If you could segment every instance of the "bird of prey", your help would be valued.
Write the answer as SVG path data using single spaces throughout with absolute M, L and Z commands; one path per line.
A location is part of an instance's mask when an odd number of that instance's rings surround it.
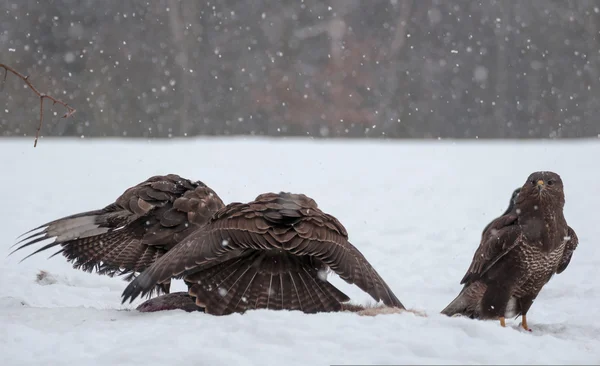
M 358 249 L 349 242 L 346 229 L 336 218 L 320 210 L 315 201 L 303 194 L 280 193 L 262 193 L 253 201 L 246 203 L 231 203 L 214 214 L 205 226 L 193 232 L 155 262 L 127 286 L 122 295 L 122 302 L 133 299 L 148 292 L 158 284 L 173 278 L 183 278 L 189 287 L 189 293 L 204 312 L 215 315 L 242 313 L 250 309 L 298 310 L 307 313 L 343 311 L 343 303 L 350 299 L 327 280 L 327 273 L 330 269 L 347 282 L 356 285 L 377 301 L 381 301 L 389 307 L 405 308 L 389 287 Z
M 328 269 L 332 270 L 348 283 L 353 283 L 384 304 L 402 309 L 403 305 L 362 254 L 349 242 L 346 230 L 336 218 L 321 211 L 314 200 L 303 195 L 270 193 L 261 195 L 254 201 L 246 204 L 234 203 L 226 206 L 216 193 L 200 181 L 194 182 L 174 174 L 154 176 L 128 189 L 113 203 L 101 209 L 67 216 L 42 225 L 25 234 L 33 233 L 15 245 L 24 243 L 11 253 L 49 239 L 55 239 L 24 258 L 54 247 L 60 248 L 53 256 L 60 253 L 77 269 L 111 276 L 126 275 L 125 280 L 131 281 L 143 272 L 140 280 L 125 290 L 134 299 L 141 292 L 150 296 L 153 292 L 170 294 L 151 299 L 139 307 L 139 311 L 155 311 L 164 309 L 201 310 L 215 314 L 225 314 L 255 308 L 302 310 L 306 313 L 354 309 L 350 304 L 342 304 L 350 299 L 327 281 Z M 171 277 L 183 277 L 193 298 L 185 293 L 169 293 Z M 164 261 L 158 260 L 172 252 Z
M 58 219 L 40 226 L 22 235 L 37 231 L 15 245 L 25 242 L 11 253 L 53 237 L 54 241 L 40 248 L 25 258 L 48 249 L 59 246 L 60 250 L 52 255 L 61 254 L 78 269 L 112 276 L 117 275 L 126 275 L 125 279 L 129 281 L 168 251 L 189 234 L 206 223 L 213 213 L 225 205 L 215 192 L 200 181 L 194 182 L 174 174 L 154 176 L 128 189 L 112 203 L 102 209 L 80 213 Z M 171 281 L 167 280 L 157 285 L 156 293 L 169 293 Z
M 578 238 L 574 230 L 568 226 L 563 214 L 565 200 L 562 181 L 559 175 L 553 172 L 533 172 L 527 179 L 516 196 L 514 206 L 492 222 L 483 233 L 480 244 L 473 257 L 472 262 L 461 282 L 464 286 L 459 295 L 441 312 L 449 316 L 460 315 L 478 319 L 499 319 L 501 326 L 505 326 L 505 317 L 522 316 L 521 326 L 529 331 L 526 315 L 542 288 L 555 273 L 561 274 L 570 262 L 572 255 L 578 244 Z

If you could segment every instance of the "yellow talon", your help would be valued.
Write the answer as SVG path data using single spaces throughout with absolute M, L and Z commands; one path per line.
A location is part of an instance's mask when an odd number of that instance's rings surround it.
M 503 328 L 504 327 L 506 326 L 505 321 L 505 317 L 501 317 L 499 318 L 500 322 L 500 324 Z
M 530 331 L 532 330 L 528 327 L 526 315 L 522 315 L 522 322 L 521 324 L 522 328 L 528 331 Z

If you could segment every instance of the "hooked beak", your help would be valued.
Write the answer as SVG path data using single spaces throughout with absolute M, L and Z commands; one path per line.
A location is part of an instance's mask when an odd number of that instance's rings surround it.
M 536 183 L 536 185 L 539 191 L 543 190 L 544 188 L 545 190 L 545 185 L 543 180 L 538 180 Z

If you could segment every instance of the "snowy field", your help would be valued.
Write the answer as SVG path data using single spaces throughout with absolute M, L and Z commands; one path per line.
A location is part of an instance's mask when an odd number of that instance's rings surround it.
M 596 240 L 600 235 L 600 141 L 547 142 L 391 142 L 243 139 L 196 139 L 161 141 L 129 140 L 42 140 L 34 150 L 30 139 L 0 139 L 2 210 L 0 214 L 0 298 L 0 356 L 2 365 L 230 365 L 521 364 L 600 364 L 600 248 Z M 77 212 L 100 208 L 112 202 L 127 188 L 153 175 L 173 173 L 209 184 L 226 202 L 251 200 L 266 191 L 289 191 L 312 196 L 323 210 L 336 216 L 347 227 L 351 240 L 382 275 L 406 307 L 426 312 L 427 318 L 408 313 L 364 317 L 349 313 L 307 315 L 297 312 L 255 311 L 223 317 L 177 311 L 146 313 L 131 312 L 141 301 L 121 306 L 120 297 L 125 281 L 74 270 L 61 255 L 47 260 L 52 250 L 18 263 L 31 249 L 6 257 L 17 236 L 45 222 Z M 469 264 L 484 226 L 506 209 L 511 193 L 535 170 L 552 170 L 562 175 L 566 193 L 565 216 L 581 240 L 568 269 L 549 282 L 528 314 L 532 333 L 519 330 L 520 318 L 510 320 L 504 329 L 497 322 L 450 318 L 438 314 L 459 292 L 459 282 Z M 370 298 L 360 290 L 335 278 L 331 279 L 357 303 L 370 303 Z M 38 271 L 47 270 L 51 278 L 41 283 L 35 282 Z M 178 281 L 172 290 L 185 289 Z

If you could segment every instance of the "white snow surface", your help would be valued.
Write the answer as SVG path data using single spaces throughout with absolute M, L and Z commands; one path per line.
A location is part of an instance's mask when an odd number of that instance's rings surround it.
M 236 365 L 515 364 L 600 364 L 600 264 L 598 208 L 600 204 L 600 143 L 592 140 L 560 142 L 350 141 L 245 138 L 165 140 L 43 139 L 34 150 L 31 139 L 2 139 L 0 145 L 2 208 L 0 215 L 0 250 L 5 253 L 0 261 L 0 353 L 3 365 Z M 155 313 L 131 312 L 142 300 L 121 306 L 121 293 L 127 284 L 124 280 L 77 271 L 60 255 L 47 260 L 53 249 L 18 262 L 34 249 L 26 249 L 7 257 L 18 235 L 51 220 L 79 212 L 101 208 L 115 200 L 127 188 L 153 175 L 173 173 L 208 184 L 227 202 L 253 200 L 259 193 L 286 191 L 306 194 L 315 199 L 321 209 L 337 217 L 347 229 L 352 243 L 366 256 L 407 308 L 425 311 L 427 318 L 408 313 L 370 317 L 347 313 L 306 315 L 299 312 L 261 310 L 221 317 L 175 310 Z M 581 241 L 566 272 L 554 276 L 542 291 L 528 315 L 531 333 L 519 329 L 520 318 L 509 320 L 505 329 L 496 322 L 451 318 L 438 314 L 461 290 L 459 283 L 471 260 L 484 226 L 504 211 L 513 190 L 524 183 L 530 172 L 549 169 L 562 175 L 566 194 L 565 216 Z M 372 303 L 371 297 L 333 275 L 329 279 L 357 303 Z M 41 269 L 49 272 L 49 278 L 39 284 L 35 277 Z M 185 290 L 183 284 L 176 281 L 173 291 Z

